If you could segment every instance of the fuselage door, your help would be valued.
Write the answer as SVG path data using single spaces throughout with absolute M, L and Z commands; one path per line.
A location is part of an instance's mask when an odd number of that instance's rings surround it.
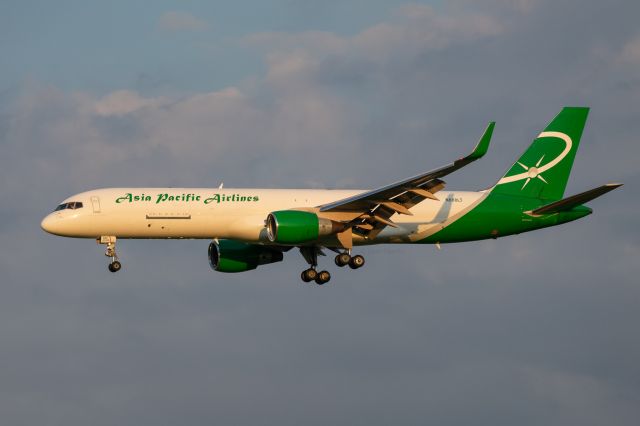
M 91 198 L 91 202 L 94 214 L 95 213 L 99 213 L 101 212 L 100 205 L 100 201 L 98 196 L 92 196 Z

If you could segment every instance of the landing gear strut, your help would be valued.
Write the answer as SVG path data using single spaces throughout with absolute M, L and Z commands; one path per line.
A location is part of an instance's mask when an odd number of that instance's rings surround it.
M 331 278 L 331 274 L 327 271 L 322 271 L 318 272 L 316 269 L 317 265 L 317 258 L 318 254 L 322 254 L 319 248 L 315 247 L 300 247 L 300 251 L 302 255 L 307 262 L 310 266 L 310 268 L 305 270 L 301 273 L 301 278 L 304 282 L 308 282 L 315 281 L 316 284 L 321 285 L 326 284 Z
M 112 259 L 108 266 L 109 271 L 114 273 L 119 271 L 123 267 L 118 258 L 116 251 L 116 236 L 102 236 L 96 241 L 100 244 L 105 244 L 107 247 L 104 255 Z

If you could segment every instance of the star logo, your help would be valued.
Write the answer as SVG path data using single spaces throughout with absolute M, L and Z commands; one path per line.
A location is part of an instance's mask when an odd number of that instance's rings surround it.
M 542 175 L 540 170 L 538 168 L 543 160 L 545 155 L 544 155 L 536 162 L 535 166 L 529 167 L 518 161 L 517 164 L 521 166 L 526 172 L 527 176 L 525 181 L 521 189 L 521 190 L 525 188 L 530 181 L 531 180 L 536 178 L 540 180 L 546 184 L 549 184 Z
M 564 133 L 552 131 L 546 131 L 539 134 L 538 138 L 551 138 L 548 140 L 558 140 L 564 143 L 564 149 L 554 158 L 549 161 L 545 164 L 541 165 L 545 155 L 544 155 L 538 160 L 534 166 L 528 166 L 518 161 L 517 164 L 525 170 L 514 175 L 506 176 L 499 180 L 496 185 L 498 185 L 515 182 L 523 180 L 525 181 L 521 188 L 522 191 L 532 179 L 538 179 L 542 181 L 546 184 L 549 184 L 541 174 L 551 169 L 561 162 L 570 152 L 572 147 L 572 141 L 570 137 Z

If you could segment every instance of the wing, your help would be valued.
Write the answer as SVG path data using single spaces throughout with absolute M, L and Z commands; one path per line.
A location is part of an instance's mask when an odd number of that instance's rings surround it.
M 474 149 L 468 156 L 461 158 L 446 166 L 403 180 L 399 182 L 330 203 L 318 206 L 320 213 L 362 213 L 348 223 L 354 232 L 365 237 L 372 238 L 387 226 L 398 226 L 389 219 L 396 213 L 411 215 L 410 209 L 417 204 L 427 199 L 439 200 L 434 194 L 444 188 L 445 182 L 439 179 L 482 157 L 487 152 L 495 124 L 491 122 L 487 127 L 482 137 Z

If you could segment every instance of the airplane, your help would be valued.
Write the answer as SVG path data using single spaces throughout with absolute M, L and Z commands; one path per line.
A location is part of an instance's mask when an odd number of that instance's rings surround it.
M 106 246 L 105 255 L 111 259 L 108 270 L 118 272 L 122 266 L 116 253 L 116 240 L 123 239 L 209 239 L 208 256 L 210 267 L 219 272 L 234 273 L 252 270 L 259 266 L 282 261 L 284 253 L 297 246 L 309 267 L 300 273 L 303 282 L 327 283 L 332 277 L 327 270 L 318 270 L 318 257 L 328 250 L 335 252 L 335 264 L 340 267 L 362 268 L 366 258 L 352 252 L 355 247 L 377 244 L 435 244 L 439 249 L 441 244 L 498 238 L 571 222 L 591 214 L 593 210 L 583 204 L 623 185 L 613 182 L 563 199 L 564 192 L 589 111 L 588 107 L 565 107 L 533 141 L 529 147 L 496 184 L 482 191 L 448 191 L 442 178 L 484 156 L 488 149 L 495 122 L 489 124 L 472 152 L 448 165 L 372 190 L 263 189 L 191 188 L 110 188 L 87 191 L 67 198 L 42 220 L 41 227 L 48 233 L 68 237 L 93 239 Z

